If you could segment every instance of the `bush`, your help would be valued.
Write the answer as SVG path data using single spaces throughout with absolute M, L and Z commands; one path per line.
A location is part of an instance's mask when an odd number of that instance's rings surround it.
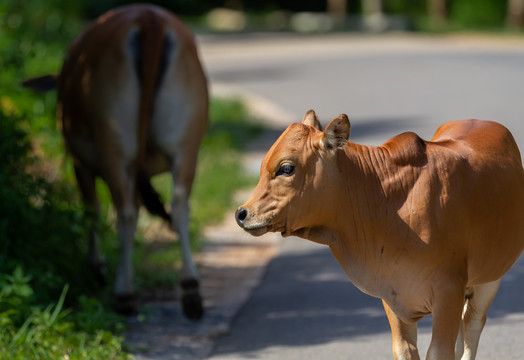
M 122 338 L 115 336 L 100 326 L 82 328 L 78 318 L 82 312 L 78 311 L 76 324 L 70 321 L 71 316 L 69 311 L 63 308 L 68 286 L 65 286 L 57 303 L 43 308 L 30 306 L 30 300 L 34 292 L 29 285 L 30 277 L 25 275 L 19 266 L 12 274 L 0 277 L 0 339 L 0 360 L 45 359 L 124 359 L 131 358 L 121 350 Z M 92 307 L 89 311 L 89 317 L 100 318 L 101 308 L 93 310 Z M 98 321 L 98 325 L 107 325 Z
M 490 29 L 501 28 L 503 27 L 506 13 L 507 1 L 493 0 L 462 0 L 453 2 L 450 5 L 450 13 L 453 23 L 454 23 L 463 28 L 476 29 Z
M 70 184 L 53 178 L 53 182 L 46 180 L 43 169 L 45 165 L 35 155 L 27 132 L 22 127 L 22 116 L 1 107 L 0 112 L 0 158 L 4 160 L 0 170 L 0 273 L 11 273 L 17 266 L 22 266 L 33 279 L 33 285 L 38 289 L 36 301 L 45 302 L 56 299 L 65 283 L 75 284 L 71 291 L 74 297 L 93 287 L 93 279 L 88 276 L 87 265 L 85 260 L 86 238 L 86 226 L 81 216 L 82 210 L 75 188 Z

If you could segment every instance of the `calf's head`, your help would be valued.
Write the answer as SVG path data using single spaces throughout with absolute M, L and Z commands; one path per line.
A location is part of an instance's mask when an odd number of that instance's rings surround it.
M 273 145 L 264 158 L 261 166 L 259 182 L 248 201 L 237 210 L 235 215 L 238 225 L 252 235 L 259 236 L 269 232 L 281 232 L 283 236 L 300 235 L 306 229 L 318 226 L 326 225 L 328 213 L 336 192 L 331 189 L 332 181 L 339 181 L 336 156 L 348 141 L 350 133 L 350 124 L 346 115 L 338 115 L 327 125 L 324 131 L 314 111 L 308 110 L 301 123 L 291 124 Z

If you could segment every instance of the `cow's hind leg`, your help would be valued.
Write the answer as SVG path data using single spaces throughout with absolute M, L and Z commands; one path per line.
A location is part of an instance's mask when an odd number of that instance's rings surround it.
M 390 308 L 383 300 L 383 305 L 385 309 L 392 332 L 392 349 L 395 360 L 418 360 L 420 359 L 417 347 L 417 323 L 408 324 L 402 321 Z
M 463 316 L 464 326 L 464 332 L 463 336 L 464 346 L 464 352 L 461 360 L 471 360 L 475 359 L 478 347 L 480 336 L 486 321 L 486 314 L 498 290 L 501 281 L 499 278 L 498 280 L 473 287 L 472 292 L 467 298 Z
M 192 258 L 189 234 L 189 194 L 192 181 L 193 173 L 190 169 L 186 169 L 182 166 L 176 166 L 173 172 L 173 181 L 172 220 L 173 226 L 179 234 L 179 238 L 183 259 L 182 271 L 180 284 L 182 289 L 182 305 L 185 316 L 192 320 L 199 320 L 202 316 L 204 311 L 202 302 L 202 298 L 199 291 L 199 276 L 196 267 Z
M 99 210 L 99 203 L 96 192 L 95 180 L 95 175 L 86 168 L 79 164 L 75 164 L 74 168 L 77 181 L 85 206 L 85 216 L 88 222 L 89 230 L 88 253 L 87 255 L 89 267 L 93 270 L 97 281 L 103 285 L 106 285 L 106 269 L 104 260 L 100 250 L 98 230 Z
M 136 230 L 138 211 L 138 204 L 135 189 L 135 177 L 132 168 L 124 165 L 122 161 L 115 161 L 111 169 L 106 169 L 106 182 L 110 190 L 117 214 L 117 228 L 120 245 L 119 265 L 118 265 L 114 290 L 115 297 L 113 305 L 116 311 L 125 314 L 135 313 L 137 304 L 134 293 L 132 256 L 134 244 L 134 238 Z

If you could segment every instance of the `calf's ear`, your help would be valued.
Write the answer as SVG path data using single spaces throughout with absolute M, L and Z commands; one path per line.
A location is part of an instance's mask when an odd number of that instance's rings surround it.
M 336 149 L 341 148 L 348 142 L 350 135 L 350 123 L 348 118 L 346 114 L 341 114 L 331 120 L 328 124 L 324 130 L 323 135 L 321 142 L 323 146 L 326 150 L 332 150 Z
M 317 115 L 316 114 L 313 110 L 308 110 L 304 116 L 302 122 L 303 124 L 314 127 L 315 128 L 320 131 L 322 131 L 322 126 Z

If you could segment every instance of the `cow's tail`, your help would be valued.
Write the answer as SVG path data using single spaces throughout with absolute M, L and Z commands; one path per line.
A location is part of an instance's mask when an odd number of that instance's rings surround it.
M 138 147 L 135 167 L 136 171 L 136 187 L 143 204 L 150 213 L 157 215 L 170 222 L 170 215 L 166 210 L 158 194 L 151 185 L 149 177 L 145 170 L 148 134 L 152 116 L 154 103 L 158 88 L 165 74 L 173 46 L 174 41 L 171 36 L 166 35 L 165 22 L 153 10 L 145 12 L 140 18 L 138 30 L 133 33 L 129 39 L 131 48 L 133 49 L 135 69 L 137 73 L 140 85 L 140 97 L 138 131 Z
M 162 201 L 161 200 L 159 195 L 153 187 L 148 179 L 142 179 L 138 178 L 137 181 L 138 190 L 142 203 L 147 210 L 152 214 L 160 217 L 170 223 L 171 219 L 170 214 L 166 210 Z

